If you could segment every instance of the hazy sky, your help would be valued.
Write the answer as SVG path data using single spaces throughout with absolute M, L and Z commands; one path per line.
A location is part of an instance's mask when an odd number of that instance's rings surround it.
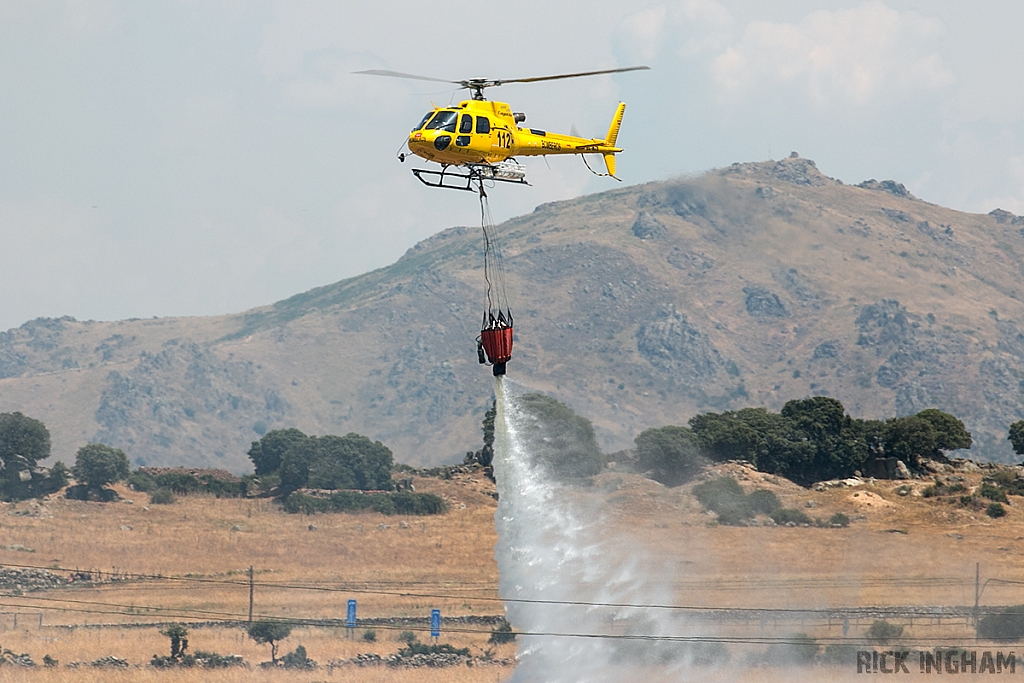
M 425 188 L 394 158 L 408 131 L 431 106 L 465 98 L 442 84 L 353 76 L 351 70 L 381 68 L 448 78 L 509 78 L 645 64 L 654 71 L 489 90 L 489 97 L 509 102 L 536 127 L 603 137 L 618 99 L 627 101 L 618 173 L 629 183 L 668 178 L 738 162 L 784 157 L 794 149 L 843 182 L 895 178 L 927 201 L 984 213 L 998 206 L 1024 214 L 1024 96 L 1023 3 L 1016 1 L 927 1 L 685 0 L 657 3 L 611 1 L 419 2 L 0 0 L 0 331 L 39 316 L 71 315 L 83 319 L 215 314 L 247 309 L 391 263 L 417 241 L 447 227 L 479 222 L 473 195 Z M 492 210 L 498 220 L 532 210 L 536 204 L 618 186 L 610 179 L 593 177 L 577 158 L 526 160 L 533 188 L 503 187 L 492 193 Z

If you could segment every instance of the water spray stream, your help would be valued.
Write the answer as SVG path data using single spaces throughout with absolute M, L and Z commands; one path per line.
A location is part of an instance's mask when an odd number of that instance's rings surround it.
M 676 682 L 695 653 L 692 647 L 675 642 L 624 638 L 620 636 L 692 636 L 684 619 L 655 608 L 601 606 L 592 603 L 670 604 L 668 581 L 649 580 L 665 574 L 646 563 L 642 550 L 631 546 L 629 540 L 606 535 L 599 510 L 588 508 L 576 486 L 558 483 L 530 451 L 530 443 L 546 436 L 535 432 L 542 427 L 535 418 L 520 409 L 516 398 L 523 393 L 505 377 L 496 379 L 495 474 L 500 498 L 496 518 L 499 539 L 496 551 L 502 596 L 507 599 L 584 603 L 590 604 L 557 604 L 507 603 L 507 617 L 519 636 L 519 663 L 511 681 L 518 683 L 566 683 L 634 680 L 639 668 L 653 667 Z

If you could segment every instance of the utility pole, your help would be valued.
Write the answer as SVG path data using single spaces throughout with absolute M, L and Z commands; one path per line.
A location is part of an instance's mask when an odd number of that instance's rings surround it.
M 976 630 L 976 641 L 978 637 L 978 628 L 979 618 L 978 620 L 980 597 L 980 562 L 976 562 L 975 592 L 974 615 L 974 619 Z
M 248 570 L 249 580 L 249 599 L 248 622 L 252 623 L 253 619 L 254 589 L 254 573 L 253 566 L 250 566 Z

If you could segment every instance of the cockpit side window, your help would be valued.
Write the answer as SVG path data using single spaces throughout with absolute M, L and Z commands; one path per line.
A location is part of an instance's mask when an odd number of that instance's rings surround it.
M 416 127 L 412 129 L 414 131 L 421 130 L 428 120 L 436 113 L 432 111 L 427 113 Z
M 478 116 L 476 122 L 476 133 L 481 134 L 488 134 L 490 131 L 490 123 L 488 118 L 483 116 Z
M 458 113 L 454 111 L 439 111 L 426 125 L 425 130 L 443 130 L 454 134 L 458 117 Z
M 459 133 L 472 133 L 473 129 L 473 120 L 471 115 L 467 114 L 462 114 L 459 127 Z

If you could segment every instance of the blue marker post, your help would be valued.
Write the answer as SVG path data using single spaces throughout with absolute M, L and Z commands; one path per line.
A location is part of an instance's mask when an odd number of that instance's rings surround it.
M 441 620 L 441 613 L 439 609 L 432 609 L 430 619 L 431 637 L 437 640 L 440 634 Z
M 357 602 L 354 598 L 347 601 L 347 618 L 346 622 L 347 634 L 350 639 L 354 639 L 354 631 L 356 627 L 357 617 Z

